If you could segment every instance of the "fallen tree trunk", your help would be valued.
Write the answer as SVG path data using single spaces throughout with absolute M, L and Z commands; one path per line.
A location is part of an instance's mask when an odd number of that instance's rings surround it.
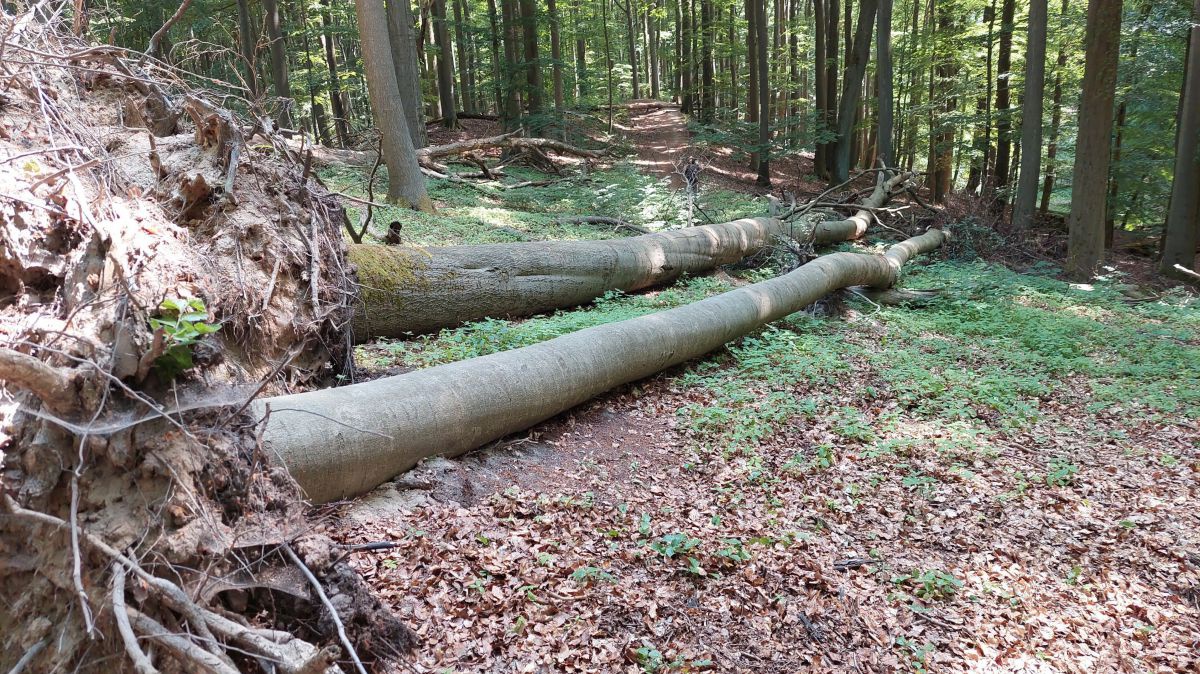
M 531 426 L 617 386 L 643 378 L 706 353 L 765 324 L 795 312 L 834 290 L 859 285 L 884 288 L 893 285 L 903 264 L 917 254 L 938 248 L 946 238 L 940 230 L 932 230 L 890 247 L 885 254 L 836 253 L 820 257 L 790 273 L 674 309 L 582 330 L 534 345 L 355 385 L 257 400 L 252 405 L 257 418 L 264 420 L 263 438 L 268 454 L 277 457 L 315 503 L 359 495 L 434 455 L 456 455 Z
M 774 237 L 792 235 L 793 226 L 774 218 L 754 218 L 713 225 L 661 232 L 634 237 L 599 241 L 558 241 L 440 247 L 427 249 L 363 244 L 350 246 L 350 259 L 357 267 L 361 288 L 352 326 L 353 338 L 359 342 L 374 337 L 428 332 L 487 317 L 524 316 L 584 304 L 611 290 L 633 291 L 673 281 L 682 275 L 704 272 L 739 260 L 772 244 Z M 819 233 L 821 237 L 843 235 L 837 228 Z
M 911 175 L 903 174 L 881 182 L 863 203 L 864 209 L 847 219 L 819 223 L 810 229 L 774 218 L 749 218 L 731 222 L 603 241 L 532 242 L 428 248 L 352 244 L 349 259 L 357 265 L 361 287 L 352 327 L 353 337 L 358 343 L 374 337 L 395 337 L 410 333 L 425 333 L 488 317 L 518 317 L 584 304 L 611 290 L 634 291 L 670 282 L 685 274 L 701 273 L 735 262 L 771 246 L 776 237 L 785 237 L 819 245 L 861 238 L 873 219 L 870 209 L 882 206 Z

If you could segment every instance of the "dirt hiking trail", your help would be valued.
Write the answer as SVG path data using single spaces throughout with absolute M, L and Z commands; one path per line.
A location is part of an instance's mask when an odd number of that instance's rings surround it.
M 648 172 L 670 178 L 672 188 L 683 188 L 682 176 L 676 172 L 676 163 L 683 159 L 690 144 L 690 136 L 687 129 L 686 119 L 676 104 L 647 100 L 630 102 L 629 106 L 630 126 L 628 134 L 637 151 L 636 165 Z

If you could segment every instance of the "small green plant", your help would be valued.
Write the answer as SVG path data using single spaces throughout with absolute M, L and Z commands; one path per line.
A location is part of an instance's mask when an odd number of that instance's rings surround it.
M 830 468 L 836 463 L 836 455 L 832 446 L 828 444 L 821 444 L 816 447 L 815 455 L 810 464 L 814 469 L 822 470 Z
M 742 562 L 750 560 L 751 556 L 750 552 L 746 550 L 744 545 L 740 539 L 736 538 L 728 538 L 721 541 L 723 545 L 715 554 L 734 563 Z
M 1068 486 L 1074 483 L 1075 476 L 1079 473 L 1079 468 L 1062 457 L 1058 457 L 1050 461 L 1045 481 L 1048 486 Z
M 907 638 L 899 635 L 896 639 L 896 644 L 904 649 L 909 657 L 914 670 L 920 674 L 926 674 L 927 670 L 929 654 L 933 651 L 934 647 L 932 643 L 927 642 L 919 644 L 916 640 Z
M 919 598 L 932 601 L 948 599 L 956 594 L 964 585 L 962 581 L 945 571 L 930 569 L 917 574 L 906 574 L 894 577 L 891 581 L 897 585 L 907 585 L 914 586 L 913 594 Z
M 694 549 L 700 544 L 699 540 L 681 533 L 672 533 L 661 537 L 650 544 L 651 549 L 663 556 L 667 558 L 673 558 L 678 555 L 686 553 Z
M 164 349 L 161 355 L 154 361 L 154 367 L 159 376 L 166 380 L 172 380 L 185 371 L 194 366 L 192 347 L 206 335 L 216 332 L 220 328 L 219 324 L 208 323 L 208 312 L 203 301 L 198 298 L 168 298 L 159 305 L 159 316 L 148 319 L 150 326 L 156 333 L 161 331 Z
M 575 570 L 571 575 L 571 579 L 581 585 L 590 585 L 599 582 L 613 583 L 615 580 L 611 574 L 597 567 L 591 566 L 584 566 Z

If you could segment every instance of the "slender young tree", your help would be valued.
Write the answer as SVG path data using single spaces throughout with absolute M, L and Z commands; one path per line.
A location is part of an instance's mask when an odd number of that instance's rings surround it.
M 701 40 L 702 78 L 701 116 L 702 121 L 710 123 L 714 120 L 716 90 L 713 57 L 714 28 L 712 0 L 701 0 L 701 26 L 702 36 Z
M 1194 5 L 1184 80 L 1178 117 L 1174 171 L 1171 198 L 1165 225 L 1163 253 L 1159 268 L 1164 274 L 1196 281 L 1175 268 L 1193 269 L 1200 228 L 1200 0 L 1195 0 Z
M 475 113 L 474 94 L 472 83 L 473 71 L 470 56 L 469 35 L 467 22 L 469 2 L 462 0 L 452 0 L 454 17 L 454 32 L 459 81 L 459 95 L 464 113 Z
M 895 167 L 896 163 L 893 154 L 893 70 L 891 37 L 893 0 L 880 0 L 878 12 L 877 39 L 877 55 L 876 78 L 878 93 L 877 146 L 877 157 L 887 167 Z
M 1047 0 L 1030 0 L 1025 61 L 1025 83 L 1021 127 L 1021 163 L 1012 217 L 1013 226 L 1018 229 L 1026 229 L 1032 225 L 1039 179 L 1042 142 L 1042 118 L 1044 90 L 1047 22 Z
M 552 84 L 555 115 L 561 117 L 564 107 L 564 97 L 562 71 L 560 23 L 556 0 L 547 0 L 547 8 L 549 16 L 551 44 L 552 74 Z
M 747 53 L 748 69 L 747 112 L 747 121 L 757 127 L 760 111 L 758 102 L 759 80 L 760 75 L 759 68 L 757 42 L 757 21 L 755 17 L 757 12 L 758 0 L 745 0 L 744 5 L 745 16 L 747 23 L 747 37 L 748 49 Z M 750 152 L 750 169 L 758 171 L 759 152 Z
M 632 97 L 636 99 L 640 98 L 639 67 L 636 46 L 636 33 L 635 24 L 636 10 L 633 4 L 633 0 L 625 0 L 623 5 L 616 5 L 624 12 L 626 20 L 628 57 L 631 68 L 631 85 Z
M 1109 163 L 1109 150 L 1121 25 L 1122 0 L 1089 0 L 1085 40 L 1086 50 L 1072 186 L 1066 271 L 1073 278 L 1086 281 L 1094 275 L 1103 259 L 1105 216 L 1105 201 Z
M 1060 44 L 1056 61 L 1054 90 L 1052 98 L 1052 109 L 1049 140 L 1047 145 L 1046 162 L 1046 167 L 1039 207 L 1039 212 L 1044 216 L 1048 213 L 1050 200 L 1055 185 L 1057 165 L 1056 164 L 1062 112 L 1062 85 L 1063 75 L 1067 62 L 1067 53 L 1065 44 Z M 1060 28 L 1066 24 L 1069 7 L 1069 0 L 1063 0 L 1060 15 Z
M 848 179 L 851 165 L 854 127 L 862 94 L 863 84 L 879 0 L 861 0 L 859 15 L 848 60 L 844 71 L 842 95 L 838 115 L 837 139 L 834 146 L 834 159 L 831 183 L 841 183 Z
M 391 57 L 385 10 L 379 0 L 355 0 L 363 60 L 372 110 L 383 141 L 383 152 L 389 177 L 388 200 L 405 207 L 428 212 L 433 212 L 433 205 L 427 193 L 425 181 L 418 164 L 415 149 L 409 134 L 403 102 L 395 93 L 398 89 Z
M 238 39 L 240 55 L 245 67 L 245 80 L 248 90 L 249 98 L 253 100 L 258 98 L 259 93 L 256 52 L 257 42 L 256 35 L 252 25 L 251 16 L 249 10 L 249 0 L 237 0 L 236 4 L 238 15 Z
M 826 59 L 825 32 L 827 28 L 825 17 L 825 0 L 813 0 L 814 27 L 815 81 L 816 132 L 823 135 L 826 131 L 828 122 L 825 113 L 827 109 L 827 79 L 824 74 L 826 70 Z M 829 176 L 825 170 L 827 145 L 823 142 L 816 142 L 814 156 L 814 173 L 821 178 Z
M 759 78 L 759 126 L 758 143 L 760 150 L 757 183 L 761 186 L 771 186 L 770 159 L 770 123 L 771 119 L 768 59 L 766 8 L 766 0 L 755 0 L 756 4 L 754 14 L 756 29 L 756 43 Z
M 437 49 L 437 77 L 439 101 L 443 125 L 447 128 L 454 129 L 459 127 L 456 104 L 454 74 L 455 70 L 454 57 L 454 46 L 450 36 L 445 4 L 447 0 L 433 0 L 431 7 L 435 42 Z
M 276 96 L 281 101 L 277 121 L 281 127 L 290 128 L 292 124 L 291 106 L 292 104 L 288 71 L 287 47 L 283 35 L 283 22 L 278 0 L 262 0 L 264 15 L 264 21 L 269 42 L 270 68 L 273 88 Z
M 421 77 L 417 57 L 417 47 L 414 35 L 414 23 L 409 0 L 389 0 L 386 5 L 389 39 L 393 63 L 399 88 L 397 93 L 404 102 L 405 113 L 411 139 L 415 147 L 424 147 L 427 143 L 427 134 L 422 107 Z
M 1011 92 L 1011 63 L 1015 13 L 1015 0 L 1003 0 L 997 66 L 996 101 L 995 105 L 997 137 L 996 161 L 993 182 L 998 189 L 1008 184 L 1008 176 L 1012 151 L 1011 127 L 1012 121 L 1010 106 Z
M 333 23 L 329 7 L 332 0 L 323 0 L 321 16 L 322 24 L 322 38 L 329 77 L 329 94 L 338 144 L 341 147 L 346 147 L 349 135 L 348 122 L 340 81 L 338 64 L 333 35 Z M 239 0 L 239 8 L 243 1 Z

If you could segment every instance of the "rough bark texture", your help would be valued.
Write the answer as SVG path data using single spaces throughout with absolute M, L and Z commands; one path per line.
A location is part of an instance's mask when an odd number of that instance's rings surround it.
M 797 311 L 835 290 L 856 285 L 887 287 L 893 285 L 903 264 L 917 254 L 935 249 L 946 239 L 940 230 L 933 230 L 891 247 L 884 255 L 836 253 L 816 259 L 788 274 L 678 308 L 582 330 L 535 345 L 355 385 L 257 400 L 252 408 L 259 419 L 270 412 L 262 433 L 268 454 L 279 459 L 315 503 L 361 494 L 433 455 L 456 455 L 533 425 L 615 387 L 642 378 L 704 354 L 763 325 Z
M 1109 150 L 1120 34 L 1122 0 L 1090 0 L 1087 21 L 1085 70 L 1079 116 L 1079 127 L 1072 185 L 1071 210 L 1068 220 L 1069 234 L 1066 270 L 1074 279 L 1088 279 L 1094 274 L 1103 258 L 1105 218 L 1105 198 L 1108 178 Z
M 1012 222 L 1015 227 L 1024 229 L 1032 225 L 1033 214 L 1037 196 L 1042 144 L 1042 118 L 1044 86 L 1047 19 L 1047 0 L 1031 0 L 1030 7 L 1026 59 L 1026 70 L 1021 129 L 1021 155 L 1020 170 L 1013 210 Z
M 1195 0 L 1184 85 L 1181 96 L 1174 175 L 1170 206 L 1166 222 L 1161 270 L 1165 273 L 1174 276 L 1181 275 L 1175 264 L 1190 270 L 1194 263 L 1200 223 L 1200 0 Z
M 523 316 L 586 303 L 610 290 L 632 291 L 669 282 L 684 274 L 704 272 L 737 261 L 771 246 L 776 237 L 794 237 L 820 244 L 858 239 L 865 233 L 873 218 L 865 209 L 843 220 L 821 222 L 812 229 L 770 218 L 757 218 L 605 241 L 561 242 L 535 242 L 445 247 L 428 249 L 364 244 L 350 246 L 350 259 L 357 267 L 361 290 L 352 328 L 354 340 L 428 332 L 491 316 Z M 902 174 L 880 184 L 862 204 L 869 209 L 884 206 L 893 191 L 910 177 Z

